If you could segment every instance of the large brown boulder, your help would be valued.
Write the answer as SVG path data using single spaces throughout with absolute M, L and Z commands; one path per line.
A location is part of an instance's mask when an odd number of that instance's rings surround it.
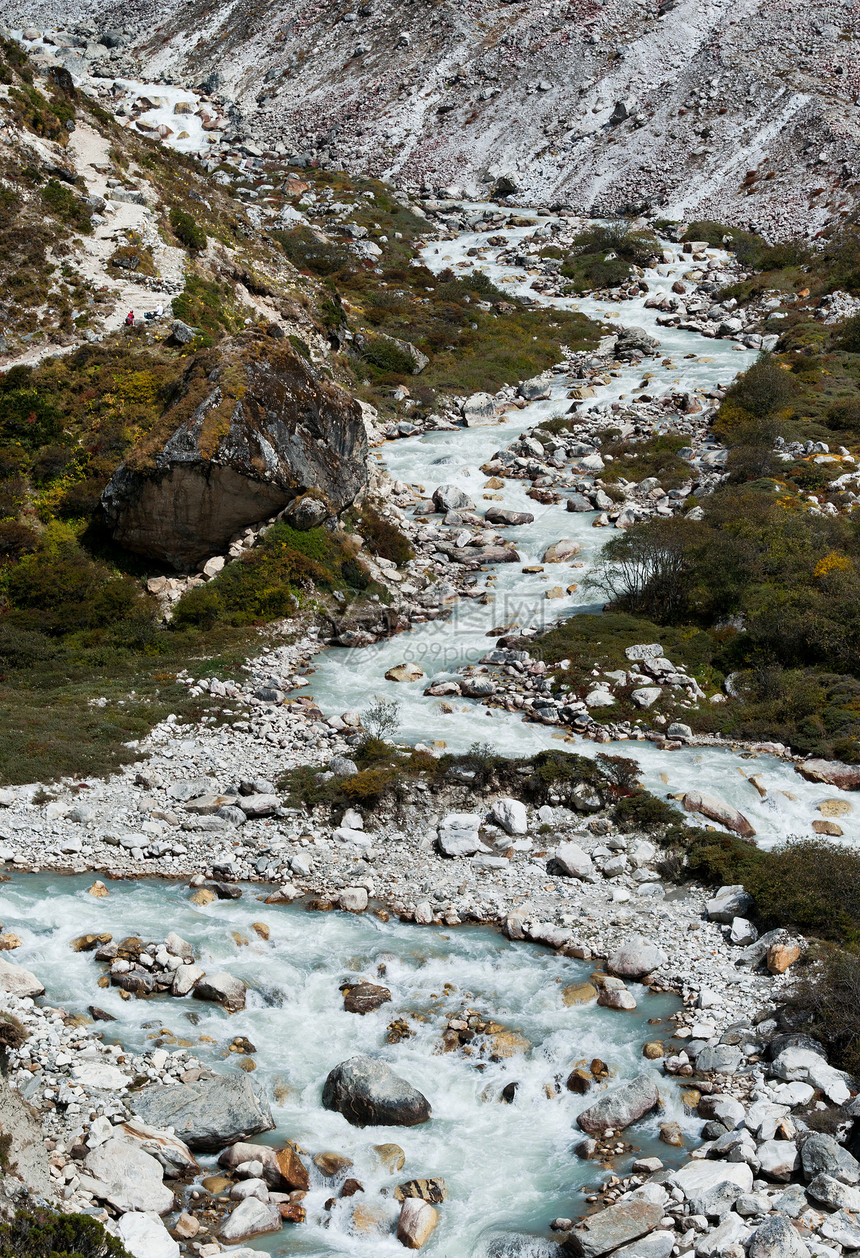
M 830 785 L 846 790 L 860 790 L 860 765 L 850 765 L 839 762 L 813 758 L 795 765 L 796 772 L 808 781 Z
M 234 534 L 279 512 L 310 488 L 336 513 L 351 504 L 367 481 L 367 439 L 359 404 L 341 389 L 322 378 L 287 342 L 254 329 L 195 355 L 186 372 L 178 397 L 115 473 L 101 498 L 106 518 L 116 540 L 128 549 L 185 570 L 225 548 Z

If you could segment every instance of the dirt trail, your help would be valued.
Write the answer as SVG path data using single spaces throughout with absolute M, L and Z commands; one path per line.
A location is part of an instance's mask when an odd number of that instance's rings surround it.
M 132 273 L 108 269 L 107 262 L 116 250 L 118 239 L 131 230 L 138 233 L 152 253 L 157 274 L 164 279 L 181 284 L 184 273 L 184 255 L 181 249 L 165 244 L 159 234 L 155 214 L 149 206 L 110 200 L 116 189 L 107 186 L 112 163 L 109 153 L 110 141 L 87 123 L 78 125 L 62 155 L 64 161 L 70 161 L 85 183 L 87 194 L 103 197 L 106 202 L 105 223 L 98 226 L 91 236 L 80 238 L 73 253 L 66 259 L 84 280 L 92 283 L 108 299 L 92 309 L 98 323 L 94 330 L 99 334 L 110 333 L 122 327 L 129 309 L 141 320 L 144 313 L 163 306 L 168 317 L 170 313 L 170 295 L 150 288 Z M 6 370 L 17 365 L 35 365 L 51 357 L 72 352 L 88 339 L 76 333 L 71 341 L 41 343 L 16 354 L 0 358 L 0 368 Z M 146 194 L 146 181 L 139 177 L 138 182 Z

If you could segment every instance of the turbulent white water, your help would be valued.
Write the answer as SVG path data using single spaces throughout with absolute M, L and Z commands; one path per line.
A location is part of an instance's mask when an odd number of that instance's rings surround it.
M 523 562 L 499 565 L 477 578 L 493 595 L 488 603 L 462 599 L 449 619 L 418 626 L 408 633 L 360 650 L 331 649 L 318 657 L 310 691 L 327 715 L 367 707 L 374 693 L 399 701 L 402 737 L 407 741 L 443 740 L 449 750 L 463 751 L 476 741 L 491 743 L 501 754 L 528 755 L 550 746 L 562 736 L 551 727 L 523 723 L 520 716 L 486 708 L 469 699 L 446 700 L 455 710 L 445 714 L 439 700 L 422 694 L 430 681 L 453 676 L 458 668 L 476 661 L 495 645 L 491 629 L 514 624 L 525 627 L 600 608 L 583 590 L 583 579 L 607 540 L 607 530 L 591 528 L 594 515 L 567 513 L 564 502 L 544 507 L 526 496 L 528 482 L 508 480 L 497 494 L 503 507 L 535 514 L 534 524 L 503 529 L 505 540 L 515 544 Z M 643 767 L 642 782 L 658 795 L 702 788 L 732 803 L 750 819 L 763 846 L 771 846 L 791 835 L 810 835 L 817 804 L 834 790 L 802 781 L 790 765 L 768 755 L 749 759 L 723 748 L 686 748 L 667 754 L 647 742 L 625 742 L 607 746 L 576 739 L 576 751 L 589 755 L 601 750 L 634 756 Z M 659 326 L 644 297 L 618 304 L 596 299 L 537 298 L 545 304 L 581 311 L 598 321 L 643 327 L 660 341 L 660 354 L 639 364 L 624 365 L 587 405 L 604 406 L 637 392 L 644 370 L 653 374 L 647 389 L 651 397 L 727 385 L 758 356 L 728 340 L 707 340 L 698 334 Z M 578 381 L 560 374 L 553 378 L 552 397 L 511 413 L 500 426 L 435 433 L 386 443 L 380 450 L 384 465 L 393 478 L 423 486 L 428 494 L 440 483 L 456 483 L 481 507 L 484 481 L 479 467 L 526 429 L 568 411 L 567 393 Z M 424 249 L 424 259 L 431 270 L 480 268 L 501 288 L 535 296 L 522 269 L 493 262 L 483 233 L 466 233 L 452 241 L 433 242 Z M 553 564 L 543 576 L 522 574 L 522 567 L 538 563 L 546 547 L 564 536 L 580 542 L 582 569 Z M 645 273 L 651 294 L 668 291 L 694 264 L 666 241 L 676 258 Z M 407 659 L 420 664 L 426 678 L 413 683 L 387 683 L 384 672 Z M 545 600 L 546 588 L 576 582 L 580 589 L 560 600 Z M 510 245 L 530 235 L 533 227 L 503 231 Z M 764 799 L 747 778 L 755 773 L 768 791 Z M 485 249 L 487 257 L 467 257 L 469 248 Z M 850 816 L 843 827 L 847 836 L 852 833 Z
M 15 956 L 46 982 L 48 1000 L 80 1011 L 93 1002 L 117 1017 L 104 1034 L 136 1050 L 157 1039 L 172 1048 L 164 1030 L 194 1042 L 190 1051 L 220 1070 L 235 1069 L 236 1058 L 226 1048 L 236 1035 L 246 1035 L 257 1049 L 255 1079 L 272 1097 L 277 1130 L 262 1140 L 296 1139 L 309 1155 L 330 1150 L 350 1157 L 365 1193 L 323 1209 L 338 1188 L 313 1170 L 307 1224 L 253 1243 L 273 1254 L 374 1256 L 404 1252 L 390 1230 L 398 1212 L 393 1198 L 379 1195 L 407 1178 L 443 1175 L 449 1187 L 437 1230 L 425 1251 L 434 1258 L 543 1258 L 554 1251 L 547 1225 L 555 1216 L 582 1212 L 581 1187 L 601 1181 L 605 1172 L 576 1158 L 571 1150 L 581 1136 L 574 1117 L 594 1099 L 575 1096 L 563 1087 L 572 1065 L 599 1055 L 622 1079 L 653 1070 L 666 1106 L 634 1129 L 632 1141 L 669 1162 L 682 1160 L 682 1151 L 654 1144 L 658 1121 L 677 1120 L 692 1137 L 699 1127 L 682 1112 L 678 1086 L 642 1057 L 642 1042 L 669 1034 L 669 1027 L 647 1023 L 667 1016 L 679 1003 L 632 984 L 640 1008 L 633 1013 L 563 1006 L 561 988 L 588 978 L 591 967 L 528 944 L 512 944 L 490 929 L 460 927 L 454 932 L 341 913 L 309 914 L 299 908 L 259 904 L 248 887 L 242 900 L 201 907 L 190 904 L 186 887 L 154 881 L 110 883 L 110 897 L 96 901 L 84 891 L 91 879 L 31 874 L 2 887 L 2 921 L 25 941 Z M 96 987 L 102 967 L 88 954 L 70 952 L 68 940 L 85 931 L 158 940 L 171 928 L 190 941 L 207 970 L 226 969 L 249 984 L 248 1008 L 232 1016 L 205 1002 L 169 998 L 123 1001 L 116 990 Z M 334 1064 L 360 1052 L 379 1054 L 430 1099 L 434 1117 L 420 1128 L 356 1128 L 319 1105 L 322 1082 Z M 440 1050 L 440 1032 L 466 1006 L 522 1033 L 533 1045 L 527 1054 L 496 1063 Z M 393 1002 L 364 1017 L 344 1012 L 338 983 L 361 974 L 390 988 Z M 392 1176 L 379 1167 L 371 1146 L 392 1140 L 407 1154 L 403 1171 Z M 384 1040 L 389 1021 L 420 1014 L 415 1037 L 389 1047 Z M 359 1203 L 379 1216 L 381 1231 L 357 1232 L 352 1211 Z M 501 1089 L 515 1080 L 519 1085 L 513 1104 L 500 1102 Z M 270 926 L 270 941 L 261 941 L 251 927 L 258 920 Z M 239 947 L 232 931 L 250 941 Z

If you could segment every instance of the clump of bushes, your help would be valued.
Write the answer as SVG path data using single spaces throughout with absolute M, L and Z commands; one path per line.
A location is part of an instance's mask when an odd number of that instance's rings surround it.
M 572 281 L 571 288 L 577 292 L 614 287 L 625 283 L 630 279 L 633 267 L 647 267 L 660 252 L 660 243 L 652 233 L 633 230 L 627 223 L 620 222 L 595 226 L 577 236 L 573 242 L 574 251 L 561 268 L 560 275 Z
M 271 233 L 288 259 L 297 269 L 310 272 L 321 277 L 333 276 L 358 261 L 352 257 L 343 245 L 322 242 L 315 233 L 306 227 L 299 227 L 288 231 L 275 230 Z
M 83 234 L 92 234 L 91 209 L 69 186 L 61 183 L 55 179 L 51 179 L 40 191 L 40 197 L 43 205 L 52 214 Z
M 194 327 L 201 328 L 209 337 L 218 339 L 223 333 L 239 330 L 243 320 L 231 304 L 229 286 L 216 280 L 206 280 L 189 272 L 185 278 L 184 292 L 172 299 L 172 310 L 175 316 Z
M 170 225 L 175 236 L 191 253 L 198 253 L 204 251 L 207 245 L 208 239 L 206 231 L 195 219 L 192 215 L 174 206 L 170 213 Z
M 721 404 L 713 425 L 715 434 L 733 442 L 736 429 L 746 424 L 763 421 L 782 414 L 789 408 L 797 395 L 797 389 L 790 374 L 780 368 L 772 359 L 765 358 L 760 360 L 738 378 L 729 389 Z
M 790 1001 L 790 1006 L 796 1017 L 803 1020 L 803 1030 L 817 1037 L 827 1048 L 834 1064 L 854 1075 L 860 1074 L 860 959 L 856 952 L 828 946 L 823 951 L 814 970 L 806 975 Z
M 357 522 L 357 528 L 374 554 L 395 563 L 399 567 L 406 563 L 415 556 L 408 539 L 392 521 L 386 518 L 371 504 L 367 504 L 360 511 Z
M 822 841 L 810 840 L 791 842 L 768 853 L 748 869 L 744 884 L 756 901 L 756 908 L 763 925 L 770 927 L 792 924 L 804 933 L 818 938 L 860 944 L 860 855 L 850 849 Z
M 238 626 L 260 623 L 294 614 L 300 599 L 317 590 L 341 589 L 343 582 L 343 563 L 349 556 L 348 549 L 339 535 L 320 528 L 300 532 L 281 521 L 267 533 L 262 543 L 225 567 L 214 580 L 190 590 L 177 603 L 172 623 L 177 628 L 211 629 L 217 623 Z
M 378 379 L 411 376 L 416 363 L 410 352 L 386 337 L 364 337 L 361 349 L 362 361 L 372 368 L 372 372 Z
M 83 1214 L 61 1214 L 45 1208 L 28 1211 L 19 1209 L 10 1223 L 0 1223 L 0 1258 L 129 1258 L 128 1252 L 119 1240 L 109 1235 L 100 1222 Z
M 154 607 L 131 578 L 116 573 L 104 563 L 89 556 L 73 538 L 49 534 L 35 553 L 25 554 L 6 576 L 5 588 L 8 605 L 5 618 L 10 625 L 23 629 L 33 629 L 52 636 L 62 636 L 85 630 L 103 630 L 122 622 L 141 618 L 152 620 Z

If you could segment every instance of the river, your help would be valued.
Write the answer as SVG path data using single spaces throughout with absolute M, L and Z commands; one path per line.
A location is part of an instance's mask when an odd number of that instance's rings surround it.
M 399 1210 L 393 1198 L 379 1193 L 409 1178 L 442 1175 L 449 1191 L 427 1258 L 543 1258 L 556 1252 L 547 1226 L 554 1217 L 577 1215 L 585 1208 L 579 1189 L 606 1176 L 598 1164 L 580 1161 L 571 1150 L 582 1136 L 574 1116 L 596 1099 L 569 1093 L 563 1083 L 575 1063 L 601 1057 L 619 1080 L 652 1071 L 666 1104 L 636 1127 L 632 1139 L 638 1148 L 677 1165 L 687 1154 L 657 1142 L 658 1122 L 678 1121 L 692 1142 L 702 1123 L 684 1113 L 677 1081 L 663 1077 L 660 1063 L 643 1059 L 642 1044 L 672 1031 L 661 1021 L 680 1006 L 678 1001 L 631 983 L 640 1007 L 632 1013 L 563 1005 L 562 987 L 585 981 L 594 967 L 528 943 L 514 943 L 483 927 L 428 928 L 345 913 L 309 914 L 301 907 L 257 904 L 254 887 L 246 887 L 243 899 L 202 907 L 189 902 L 185 886 L 152 880 L 109 883 L 110 896 L 95 900 L 85 892 L 93 878 L 43 874 L 17 877 L 3 888 L 3 925 L 23 938 L 14 958 L 44 978 L 50 1001 L 79 1012 L 94 1002 L 119 1020 L 105 1026 L 105 1037 L 138 1052 L 148 1044 L 176 1051 L 178 1041 L 216 1070 L 236 1069 L 237 1057 L 226 1050 L 235 1036 L 246 1035 L 256 1049 L 254 1079 L 272 1100 L 278 1130 L 262 1140 L 280 1145 L 289 1137 L 311 1155 L 328 1150 L 347 1156 L 366 1191 L 325 1210 L 339 1183 L 323 1179 L 312 1165 L 307 1224 L 254 1240 L 253 1247 L 274 1254 L 374 1256 L 404 1254 L 391 1229 Z M 198 960 L 209 972 L 225 968 L 248 983 L 248 1008 L 231 1016 L 212 1004 L 168 997 L 123 1001 L 117 988 L 96 987 L 102 968 L 90 954 L 71 952 L 68 941 L 82 932 L 110 932 L 118 941 L 130 932 L 157 942 L 170 928 L 192 943 Z M 358 1052 L 381 1056 L 429 1098 L 433 1119 L 420 1127 L 357 1129 L 319 1105 L 320 1090 L 329 1069 Z M 532 1048 L 502 1061 L 441 1050 L 440 1033 L 463 1008 L 476 1010 L 526 1037 Z M 344 1012 L 338 983 L 361 976 L 388 986 L 393 1001 L 364 1016 Z M 372 1146 L 395 1141 L 407 1155 L 403 1170 L 392 1176 L 379 1165 Z M 388 1022 L 407 1017 L 415 1036 L 390 1046 L 385 1043 Z M 251 923 L 263 921 L 271 932 L 267 942 L 258 937 Z M 519 1084 L 512 1104 L 500 1100 L 503 1087 Z M 629 1169 L 632 1153 L 618 1162 Z
M 465 751 L 476 742 L 490 743 L 500 754 L 527 755 L 558 744 L 558 728 L 524 723 L 519 715 L 485 707 L 466 698 L 445 701 L 454 710 L 446 713 L 438 699 L 423 694 L 430 682 L 456 676 L 456 670 L 481 658 L 495 644 L 488 630 L 515 622 L 524 627 L 601 608 L 583 598 L 583 577 L 597 562 L 611 530 L 592 528 L 595 514 L 567 513 L 564 502 L 544 507 L 525 496 L 529 481 L 507 480 L 493 498 L 503 507 L 535 514 L 534 524 L 503 529 L 505 541 L 515 544 L 523 563 L 497 565 L 478 577 L 490 596 L 486 602 L 462 598 L 448 619 L 416 626 L 408 633 L 359 650 L 329 649 L 315 659 L 316 671 L 308 688 L 327 716 L 367 707 L 374 694 L 399 702 L 402 741 L 442 741 L 450 751 Z M 666 753 L 643 741 L 599 744 L 571 736 L 575 751 L 591 756 L 601 751 L 635 757 L 641 766 L 643 784 L 657 795 L 675 795 L 691 789 L 705 790 L 733 804 L 752 822 L 760 845 L 768 848 L 790 836 L 810 836 L 817 805 L 835 790 L 803 781 L 790 763 L 770 755 L 742 756 L 727 747 L 689 747 Z M 757 352 L 739 348 L 736 343 L 658 325 L 656 310 L 646 308 L 646 296 L 619 303 L 592 298 L 536 298 L 544 304 L 580 311 L 599 322 L 642 327 L 661 342 L 659 354 L 640 363 L 623 365 L 586 405 L 605 407 L 636 392 L 644 370 L 653 374 L 647 390 L 651 397 L 728 385 L 757 358 Z M 567 412 L 569 389 L 581 382 L 563 373 L 553 377 L 552 396 L 509 414 L 501 425 L 432 433 L 385 443 L 379 450 L 386 470 L 395 479 L 424 486 L 428 496 L 441 482 L 458 485 L 480 506 L 485 481 L 479 467 L 526 429 Z M 464 233 L 455 239 L 430 242 L 422 254 L 430 270 L 477 268 L 504 290 L 536 296 L 523 269 L 494 261 L 485 233 Z M 584 567 L 569 571 L 580 589 L 562 600 L 545 600 L 546 585 L 564 581 L 565 568 L 559 565 L 550 581 L 521 572 L 523 567 L 538 564 L 546 547 L 564 536 L 578 541 Z M 664 241 L 674 260 L 645 271 L 650 296 L 671 291 L 671 284 L 696 266 L 677 245 Z M 420 665 L 426 677 L 410 684 L 386 682 L 384 672 L 408 659 Z M 533 233 L 534 226 L 503 230 L 509 248 Z M 846 817 L 845 834 L 857 836 L 856 822 Z M 767 790 L 764 798 L 748 778 L 754 774 Z M 469 249 L 481 249 L 484 257 L 469 257 Z

